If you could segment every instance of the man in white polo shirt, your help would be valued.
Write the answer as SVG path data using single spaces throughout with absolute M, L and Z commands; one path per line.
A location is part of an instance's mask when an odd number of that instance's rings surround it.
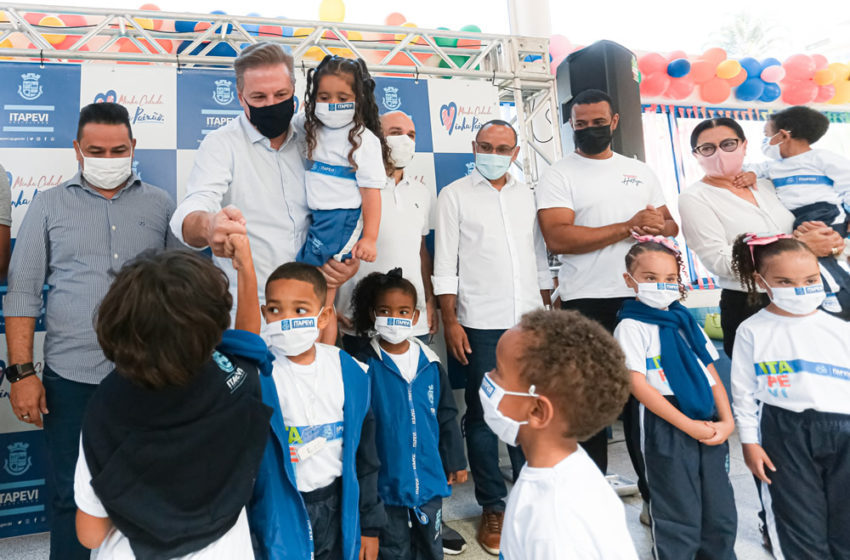
M 382 128 L 391 152 L 391 158 L 395 169 L 387 179 L 387 185 L 381 192 L 381 224 L 377 242 L 377 258 L 373 263 L 362 261 L 358 271 L 352 279 L 341 286 L 337 294 L 336 305 L 340 320 L 344 349 L 353 355 L 357 355 L 361 347 L 370 341 L 365 337 L 357 337 L 351 326 L 352 315 L 351 300 L 354 289 L 359 280 L 373 272 L 386 272 L 397 267 L 402 268 L 402 275 L 413 284 L 417 292 L 417 308 L 420 312 L 419 319 L 414 326 L 413 335 L 427 339 L 437 330 L 436 300 L 431 286 L 432 260 L 425 244 L 425 238 L 433 227 L 433 216 L 436 206 L 436 194 L 424 184 L 404 172 L 415 155 L 415 127 L 411 117 L 400 111 L 392 111 L 381 116 Z
M 516 133 L 508 122 L 493 119 L 479 129 L 473 145 L 476 170 L 443 188 L 438 197 L 433 291 L 438 295 L 449 355 L 465 366 L 466 379 L 464 424 L 470 466 L 475 486 L 476 499 L 484 510 L 476 537 L 482 547 L 491 554 L 498 554 L 507 490 L 498 465 L 498 439 L 485 422 L 479 392 L 484 373 L 496 366 L 495 348 L 502 333 L 517 324 L 524 313 L 550 304 L 551 277 L 545 248 L 537 223 L 533 190 L 507 172 L 519 152 Z M 516 476 L 522 464 L 520 449 L 508 446 Z
M 624 284 L 625 256 L 632 244 L 632 233 L 675 237 L 679 228 L 668 211 L 658 179 L 650 168 L 641 161 L 624 157 L 611 149 L 611 138 L 619 119 L 610 96 L 599 90 L 586 90 L 573 97 L 570 112 L 576 150 L 549 168 L 542 177 L 536 190 L 539 223 L 549 251 L 558 255 L 561 263 L 558 289 L 563 309 L 577 310 L 613 332 L 623 300 L 634 297 L 633 291 Z M 607 437 L 605 429 L 581 444 L 603 473 L 607 471 Z M 643 470 L 631 445 L 634 440 L 626 436 L 630 454 L 640 479 Z M 624 417 L 627 433 L 632 427 L 628 405 Z M 644 499 L 648 497 L 644 483 L 638 482 Z

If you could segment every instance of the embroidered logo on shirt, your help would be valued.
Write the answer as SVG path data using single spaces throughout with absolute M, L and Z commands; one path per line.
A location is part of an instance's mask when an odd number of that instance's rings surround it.
M 235 368 L 228 358 L 219 352 L 214 350 L 212 357 L 216 364 L 219 368 L 227 373 L 233 372 Z

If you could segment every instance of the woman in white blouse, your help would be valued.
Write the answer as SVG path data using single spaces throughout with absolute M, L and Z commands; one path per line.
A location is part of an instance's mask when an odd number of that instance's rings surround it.
M 739 234 L 750 232 L 792 233 L 794 217 L 779 201 L 769 180 L 760 180 L 754 187 L 736 187 L 734 181 L 741 171 L 747 145 L 743 129 L 734 119 L 716 118 L 703 121 L 697 125 L 691 136 L 691 150 L 706 174 L 702 179 L 682 191 L 678 200 L 683 233 L 689 247 L 718 279 L 718 284 L 722 288 L 720 300 L 721 324 L 724 335 L 724 350 L 731 358 L 735 332 L 741 322 L 770 302 L 764 293 L 757 305 L 748 304 L 746 291 L 734 277 L 731 268 L 731 245 Z M 818 256 L 827 256 L 845 248 L 842 238 L 825 224 L 818 222 L 806 222 L 793 233 Z

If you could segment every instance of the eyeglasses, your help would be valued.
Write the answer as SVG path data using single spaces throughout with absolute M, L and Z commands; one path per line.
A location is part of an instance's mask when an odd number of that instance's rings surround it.
M 718 145 L 707 143 L 698 146 L 693 149 L 693 153 L 697 153 L 704 157 L 710 157 L 716 152 Z M 725 152 L 734 152 L 738 147 L 741 141 L 739 138 L 730 138 L 722 141 L 719 144 L 720 149 Z
M 486 142 L 476 142 L 477 149 L 478 153 L 490 154 L 494 153 L 501 156 L 512 156 L 516 146 L 510 146 L 504 145 L 494 146 Z

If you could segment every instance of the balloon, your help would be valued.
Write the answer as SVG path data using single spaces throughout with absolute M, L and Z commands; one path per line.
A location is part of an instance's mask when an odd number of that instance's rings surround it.
M 782 64 L 779 60 L 773 57 L 769 57 L 764 59 L 761 61 L 762 68 L 766 68 L 770 66 L 781 66 Z
M 713 63 L 715 67 L 727 58 L 727 54 L 725 50 L 716 46 L 715 48 L 711 48 L 704 52 L 702 58 L 707 61 Z
M 457 40 L 457 48 L 466 48 L 474 51 L 480 49 L 481 45 L 481 41 L 477 39 L 471 39 L 463 38 Z M 481 33 L 481 29 L 477 25 L 472 24 L 466 25 L 460 28 L 460 31 L 464 32 Z M 462 57 L 464 64 L 468 57 Z
M 759 76 L 763 68 L 762 64 L 754 58 L 750 57 L 745 57 L 739 60 L 739 62 L 742 67 L 747 73 L 747 78 L 757 77 Z
M 205 31 L 211 27 L 210 23 L 205 21 L 197 23 L 194 29 L 195 32 L 201 32 Z M 215 10 L 209 13 L 212 15 L 227 15 L 225 11 L 219 10 Z M 232 24 L 227 24 L 226 29 L 226 33 L 231 33 L 233 28 Z M 216 28 L 216 32 L 221 32 L 221 25 L 217 24 Z M 220 54 L 214 56 L 232 56 L 228 55 Z M 214 50 L 218 49 L 218 46 L 212 50 Z M 234 49 L 230 48 L 231 52 Z M 207 54 L 212 54 L 212 51 L 211 52 Z
M 199 23 L 195 21 L 175 21 L 175 31 L 179 33 L 187 33 L 194 32 L 196 25 Z
M 819 54 L 810 55 L 815 65 L 815 70 L 820 70 L 828 68 L 829 63 L 825 56 Z
M 756 77 L 754 78 L 749 78 L 742 83 L 735 91 L 736 98 L 742 101 L 754 101 L 760 98 L 764 92 L 765 84 L 760 78 Z
M 772 102 L 778 99 L 781 95 L 781 90 L 780 86 L 774 83 L 765 83 L 762 95 L 759 97 L 759 101 L 767 103 Z
M 672 61 L 678 59 L 683 59 L 687 60 L 688 56 L 685 52 L 680 50 L 676 50 L 669 53 L 666 57 L 668 61 Z
M 62 20 L 55 16 L 45 16 L 39 20 L 38 25 L 44 27 L 64 27 L 65 25 Z M 52 45 L 57 45 L 65 40 L 66 36 L 65 34 L 52 34 L 46 33 L 42 30 L 40 32 L 45 40 Z
M 681 78 L 687 75 L 691 69 L 691 65 L 685 58 L 678 58 L 671 61 L 667 66 L 667 73 L 673 78 Z
M 685 76 L 680 78 L 671 78 L 670 83 L 665 92 L 665 96 L 677 100 L 683 100 L 690 96 L 695 87 L 693 79 L 689 76 Z
M 641 72 L 645 76 L 649 76 L 650 74 L 654 74 L 665 71 L 667 67 L 667 61 L 663 56 L 658 53 L 649 53 L 639 57 L 638 66 Z
M 834 85 L 835 91 L 835 95 L 828 102 L 831 104 L 846 104 L 850 103 L 850 81 L 839 81 Z
M 835 76 L 835 82 L 844 81 L 850 79 L 850 65 L 839 63 L 831 63 L 828 67 L 828 69 L 832 70 Z
M 453 38 L 434 36 L 435 43 L 441 47 L 448 47 L 452 48 L 457 46 L 457 39 Z M 444 30 L 449 31 L 449 29 L 444 27 L 438 27 L 437 30 Z
M 385 19 L 384 24 L 388 26 L 399 26 L 406 21 L 406 17 L 398 12 L 389 13 Z
M 835 73 L 828 68 L 823 68 L 825 69 L 816 70 L 813 80 L 818 86 L 825 86 L 830 84 L 835 81 Z
M 789 81 L 785 83 L 782 94 L 782 101 L 790 105 L 804 105 L 813 102 L 818 92 L 817 86 L 810 80 L 799 80 L 797 81 Z
M 717 77 L 724 79 L 731 79 L 738 75 L 742 69 L 741 64 L 736 60 L 728 59 L 721 62 L 717 67 L 716 73 Z
M 747 73 L 742 69 L 737 75 L 732 78 L 728 79 L 729 85 L 734 88 L 740 86 L 748 77 Z
M 467 32 L 481 33 L 481 31 L 480 27 L 474 24 L 470 24 L 464 26 L 460 28 L 460 31 Z
M 412 44 L 424 44 L 424 40 L 416 36 L 409 42 Z M 410 22 L 406 22 L 402 24 L 402 27 L 413 28 L 418 28 L 417 24 Z M 405 38 L 406 34 L 395 34 L 394 38 L 396 42 L 400 42 Z
M 700 90 L 700 95 L 703 100 L 709 103 L 721 103 L 727 100 L 731 92 L 731 87 L 727 81 L 718 77 L 716 77 L 701 85 Z
M 834 85 L 825 85 L 818 88 L 818 92 L 814 100 L 815 103 L 824 103 L 828 101 L 834 97 L 836 91 Z
M 665 71 L 659 71 L 652 74 L 645 74 L 639 86 L 641 96 L 651 98 L 660 96 L 666 91 L 670 84 L 670 78 Z
M 319 17 L 320 21 L 331 22 L 340 22 L 344 21 L 345 15 L 345 6 L 343 0 L 322 0 L 319 6 Z
M 703 60 L 697 60 L 691 64 L 690 75 L 697 84 L 703 83 L 711 79 L 715 76 L 716 64 Z
M 810 56 L 802 54 L 791 55 L 784 63 L 783 66 L 786 71 L 786 77 L 791 80 L 804 80 L 811 79 L 816 69 L 815 61 Z
M 569 54 L 572 47 L 571 43 L 565 36 L 556 34 L 550 37 L 549 44 L 549 52 L 553 59 L 553 60 L 562 59 Z
M 786 74 L 785 69 L 780 65 L 771 65 L 764 68 L 761 73 L 760 77 L 764 82 L 773 83 L 777 83 L 784 79 Z

